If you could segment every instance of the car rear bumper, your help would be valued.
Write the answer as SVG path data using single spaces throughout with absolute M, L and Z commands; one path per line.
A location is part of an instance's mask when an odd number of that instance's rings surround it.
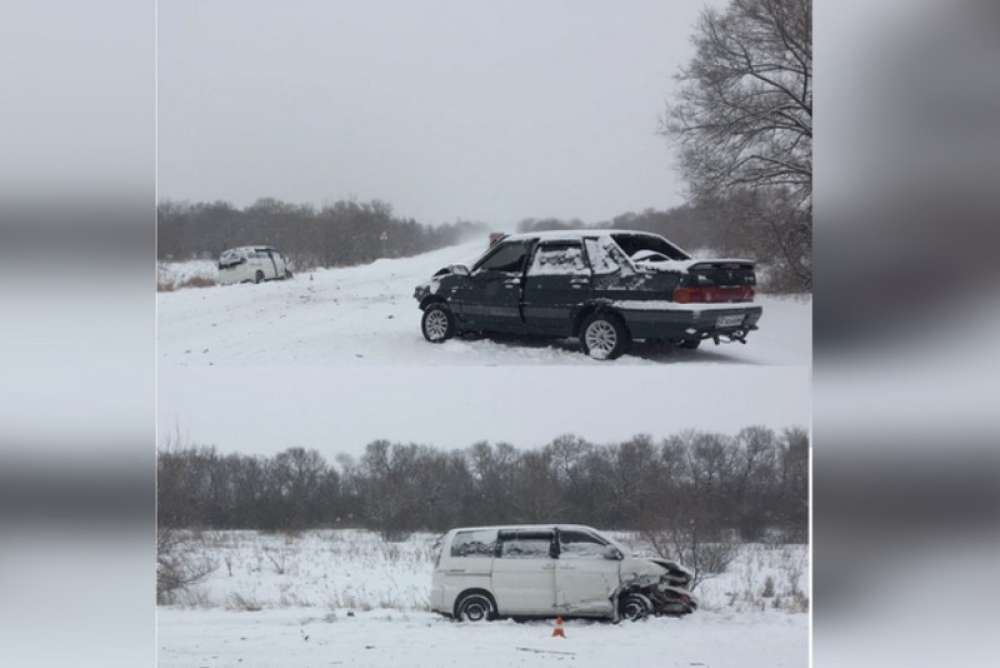
M 763 310 L 761 306 L 732 304 L 708 304 L 700 305 L 664 303 L 645 303 L 637 301 L 616 305 L 623 315 L 632 337 L 639 339 L 701 339 L 718 335 L 743 334 L 756 329 Z

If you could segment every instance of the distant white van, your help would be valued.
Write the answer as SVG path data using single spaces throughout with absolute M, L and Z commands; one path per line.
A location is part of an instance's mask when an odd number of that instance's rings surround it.
M 522 617 L 578 616 L 636 620 L 651 614 L 683 615 L 694 611 L 699 604 L 688 588 L 692 579 L 690 571 L 671 561 L 630 556 L 626 547 L 591 527 L 576 525 L 518 525 L 452 529 L 442 539 L 432 579 L 431 610 L 465 621 L 476 622 L 505 616 Z
M 285 279 L 291 277 L 291 272 L 285 257 L 271 246 L 244 246 L 226 250 L 220 256 L 218 264 L 219 280 L 220 284 L 229 284 L 245 282 L 259 283 L 266 280 Z

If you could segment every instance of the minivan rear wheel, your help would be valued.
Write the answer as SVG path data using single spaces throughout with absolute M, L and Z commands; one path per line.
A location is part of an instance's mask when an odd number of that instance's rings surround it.
M 264 280 L 264 274 L 262 271 L 258 270 L 255 272 L 254 283 L 258 284 Z
M 492 620 L 495 616 L 495 606 L 489 596 L 481 593 L 470 593 L 462 596 L 456 604 L 456 615 L 459 620 L 469 622 L 478 622 Z

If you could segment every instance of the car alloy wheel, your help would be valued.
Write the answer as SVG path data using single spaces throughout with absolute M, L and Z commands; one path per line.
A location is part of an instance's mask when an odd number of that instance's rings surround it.
M 602 319 L 592 321 L 585 330 L 584 339 L 590 356 L 599 359 L 607 359 L 615 349 L 618 343 L 618 335 L 614 326 L 609 322 Z
M 428 339 L 435 342 L 445 340 L 449 329 L 449 322 L 447 314 L 442 309 L 435 309 L 426 315 L 424 322 L 425 333 Z

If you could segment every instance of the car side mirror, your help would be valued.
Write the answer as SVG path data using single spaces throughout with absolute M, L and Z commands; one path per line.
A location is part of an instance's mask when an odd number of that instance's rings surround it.
M 603 558 L 611 560 L 621 560 L 625 557 L 614 545 L 609 545 L 604 548 L 603 554 Z
M 449 268 L 450 272 L 454 274 L 467 277 L 470 275 L 470 271 L 468 267 L 464 265 L 451 265 Z

